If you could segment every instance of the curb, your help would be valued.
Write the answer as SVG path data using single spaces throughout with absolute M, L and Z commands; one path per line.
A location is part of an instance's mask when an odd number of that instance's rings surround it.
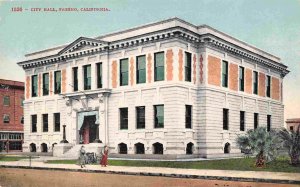
M 267 183 L 288 184 L 300 184 L 300 180 L 288 180 L 272 179 L 252 178 L 238 177 L 216 176 L 193 175 L 189 174 L 166 174 L 162 173 L 146 172 L 139 172 L 117 171 L 96 170 L 92 169 L 81 169 L 55 168 L 38 167 L 22 166 L 10 166 L 0 165 L 0 168 L 11 168 L 28 169 L 47 170 L 68 171 L 76 172 L 95 173 L 113 174 L 126 175 L 147 176 L 169 177 L 172 178 L 185 178 L 196 179 L 217 180 L 231 181 L 250 182 L 262 182 Z

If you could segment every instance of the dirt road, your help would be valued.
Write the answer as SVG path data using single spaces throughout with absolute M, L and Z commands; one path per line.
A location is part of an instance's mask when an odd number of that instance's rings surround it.
M 274 184 L 270 183 L 237 182 L 231 181 L 212 180 L 188 179 L 183 179 L 163 177 L 135 176 L 127 175 L 105 174 L 96 173 L 76 172 L 60 171 L 42 170 L 24 169 L 4 168 L 0 168 L 0 187 L 103 187 L 111 187 L 109 186 L 118 187 L 141 187 L 152 187 L 173 186 L 180 187 L 182 186 L 197 187 L 201 186 L 206 187 L 231 187 L 235 186 L 240 187 L 291 187 L 300 186 L 300 185 Z

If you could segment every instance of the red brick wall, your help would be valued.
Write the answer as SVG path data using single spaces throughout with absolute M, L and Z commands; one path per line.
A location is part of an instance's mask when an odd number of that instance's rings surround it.
M 115 88 L 117 87 L 117 78 L 118 74 L 117 69 L 117 61 L 113 61 L 112 64 L 112 87 Z
M 67 80 L 66 69 L 63 69 L 62 72 L 62 84 L 61 89 L 62 87 L 62 93 L 66 93 L 66 88 Z
M 279 100 L 280 100 L 280 86 L 279 79 L 274 77 L 272 77 L 271 84 L 272 84 L 271 86 L 272 90 L 271 91 L 271 95 L 272 99 Z
M 173 53 L 172 49 L 168 49 L 166 55 L 166 65 L 167 65 L 166 69 L 167 81 L 171 81 L 173 78 Z
M 221 82 L 221 59 L 214 57 L 209 55 L 208 58 L 208 84 L 214 85 L 216 86 L 220 86 Z
M 51 72 L 49 72 L 49 88 L 50 86 L 49 91 L 50 95 L 53 95 L 53 81 L 54 81 L 53 77 L 53 73 Z
M 229 65 L 229 87 L 231 90 L 238 91 L 238 65 L 231 63 Z
M 193 57 L 193 83 L 196 84 L 196 54 L 194 54 Z
M 31 83 L 31 78 L 32 77 L 28 76 L 26 78 L 26 99 L 29 99 L 30 97 Z
M 135 76 L 134 69 L 134 59 L 132 56 L 130 59 L 130 85 L 133 86 L 135 77 L 134 74 Z
M 152 57 L 150 53 L 149 53 L 147 57 L 147 72 L 148 76 L 147 74 L 148 78 L 147 76 L 148 82 L 149 83 L 151 83 L 152 78 L 151 74 L 152 76 Z
M 0 89 L 0 131 L 23 131 L 23 124 L 21 124 L 21 118 L 23 115 L 23 108 L 21 104 L 22 98 L 24 98 L 24 83 L 20 84 L 20 82 L 10 81 L 5 80 L 7 81 L 0 80 L 0 84 L 5 86 L 6 87 L 1 86 Z M 10 98 L 10 105 L 8 106 L 4 106 L 3 100 L 4 96 L 9 96 Z M 5 114 L 9 115 L 10 119 L 10 123 L 3 123 L 3 119 L 4 115 Z M 19 86 L 17 88 L 13 87 L 15 86 Z M 29 79 L 30 81 L 30 76 Z M 27 77 L 26 80 L 27 82 Z
M 182 49 L 179 49 L 178 56 L 179 67 L 178 71 L 179 73 L 178 72 L 179 81 L 182 81 L 183 79 L 183 53 Z
M 245 68 L 245 92 L 251 94 L 252 94 L 252 70 L 247 68 Z
M 265 81 L 266 77 L 265 79 L 265 74 L 263 73 L 259 73 L 259 82 L 258 95 L 264 97 L 265 97 L 266 90 L 265 89 L 266 85 L 265 84 L 266 79 Z

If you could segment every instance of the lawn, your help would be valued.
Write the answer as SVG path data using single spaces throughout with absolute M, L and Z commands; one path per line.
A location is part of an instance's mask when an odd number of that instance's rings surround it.
M 24 159 L 29 159 L 29 157 L 23 156 L 8 156 L 0 155 L 0 162 L 3 161 L 18 161 Z
M 300 167 L 294 167 L 289 165 L 289 161 L 287 157 L 281 157 L 267 164 L 266 168 L 256 168 L 254 164 L 255 164 L 255 158 L 241 158 L 227 159 L 219 160 L 197 161 L 180 161 L 176 162 L 172 161 L 150 161 L 116 160 L 109 160 L 109 165 L 116 166 L 124 166 L 147 167 L 160 167 L 177 168 L 200 169 L 228 170 L 254 171 L 260 171 L 283 172 L 291 172 L 300 173 Z M 54 160 L 46 162 L 52 164 L 76 164 L 78 160 Z

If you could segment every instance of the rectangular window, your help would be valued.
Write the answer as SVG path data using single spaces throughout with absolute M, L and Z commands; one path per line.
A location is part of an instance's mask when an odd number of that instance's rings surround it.
M 270 97 L 271 93 L 270 95 L 271 91 L 271 77 L 270 76 L 266 76 L 266 96 L 269 97 Z
M 3 119 L 3 123 L 10 123 L 10 116 L 6 114 L 4 114 Z
M 102 63 L 97 63 L 96 67 L 97 69 L 97 88 L 102 88 Z
M 6 106 L 10 106 L 10 96 L 4 96 L 3 99 L 3 105 Z
M 267 115 L 267 131 L 270 131 L 271 129 L 271 122 L 272 124 L 271 119 L 271 115 Z
M 37 115 L 31 115 L 31 132 L 37 132 Z
M 32 97 L 36 97 L 38 92 L 37 93 L 38 89 L 38 81 L 37 83 L 38 79 L 37 75 L 33 75 L 32 78 L 32 88 L 31 86 L 32 90 Z
M 43 76 L 43 96 L 49 95 L 49 73 L 44 73 Z
M 142 56 L 138 56 L 136 59 L 136 76 L 137 84 L 141 83 L 145 83 L 146 81 L 146 56 L 144 55 Z
M 123 86 L 128 85 L 128 59 L 124 59 L 120 60 L 120 86 Z
M 224 107 L 223 112 L 223 130 L 228 130 L 229 128 L 229 109 L 225 109 Z
M 258 94 L 258 73 L 259 72 L 253 71 L 253 94 Z
M 239 67 L 239 91 L 244 91 L 244 67 Z
M 154 62 L 155 66 L 154 73 L 154 80 L 157 81 L 163 81 L 164 79 L 164 70 L 165 72 L 164 65 L 164 52 L 158 52 L 160 53 L 155 53 L 154 56 Z
M 54 93 L 56 94 L 60 94 L 61 92 L 61 71 L 58 71 L 54 72 L 54 80 L 55 84 L 54 87 L 55 85 L 54 89 Z
M 224 61 L 222 61 L 222 86 L 224 87 L 228 87 L 228 62 Z
M 87 66 L 83 66 L 84 74 L 84 90 L 90 90 L 91 88 L 91 65 L 85 65 Z
M 136 107 L 136 121 L 137 129 L 144 129 L 145 127 L 145 106 L 139 106 L 141 107 Z
M 294 127 L 293 129 L 293 126 L 290 126 L 290 131 L 293 131 Z
M 20 122 L 22 124 L 24 124 L 24 116 L 22 116 Z
M 192 127 L 192 106 L 190 105 L 185 105 L 185 127 L 191 129 Z
M 191 73 L 192 69 L 191 67 L 192 59 L 191 55 L 192 57 L 191 53 L 185 52 L 185 81 L 191 82 Z
M 258 126 L 259 124 L 259 120 L 258 122 L 259 119 L 259 117 L 258 113 L 254 113 L 254 128 L 255 130 Z
M 59 132 L 60 130 L 60 113 L 54 113 L 54 130 L 55 132 Z
M 157 128 L 164 128 L 164 105 L 155 105 L 154 108 L 154 119 L 155 121 L 154 124 L 155 122 L 154 127 Z
M 240 131 L 244 131 L 245 129 L 245 112 L 244 111 L 240 111 Z
M 43 132 L 48 132 L 48 114 L 44 114 L 42 115 L 43 121 Z
M 78 91 L 78 67 L 74 67 L 72 68 L 73 72 L 73 89 L 74 91 Z
M 121 108 L 119 109 L 120 113 L 120 129 L 128 129 L 128 108 Z

